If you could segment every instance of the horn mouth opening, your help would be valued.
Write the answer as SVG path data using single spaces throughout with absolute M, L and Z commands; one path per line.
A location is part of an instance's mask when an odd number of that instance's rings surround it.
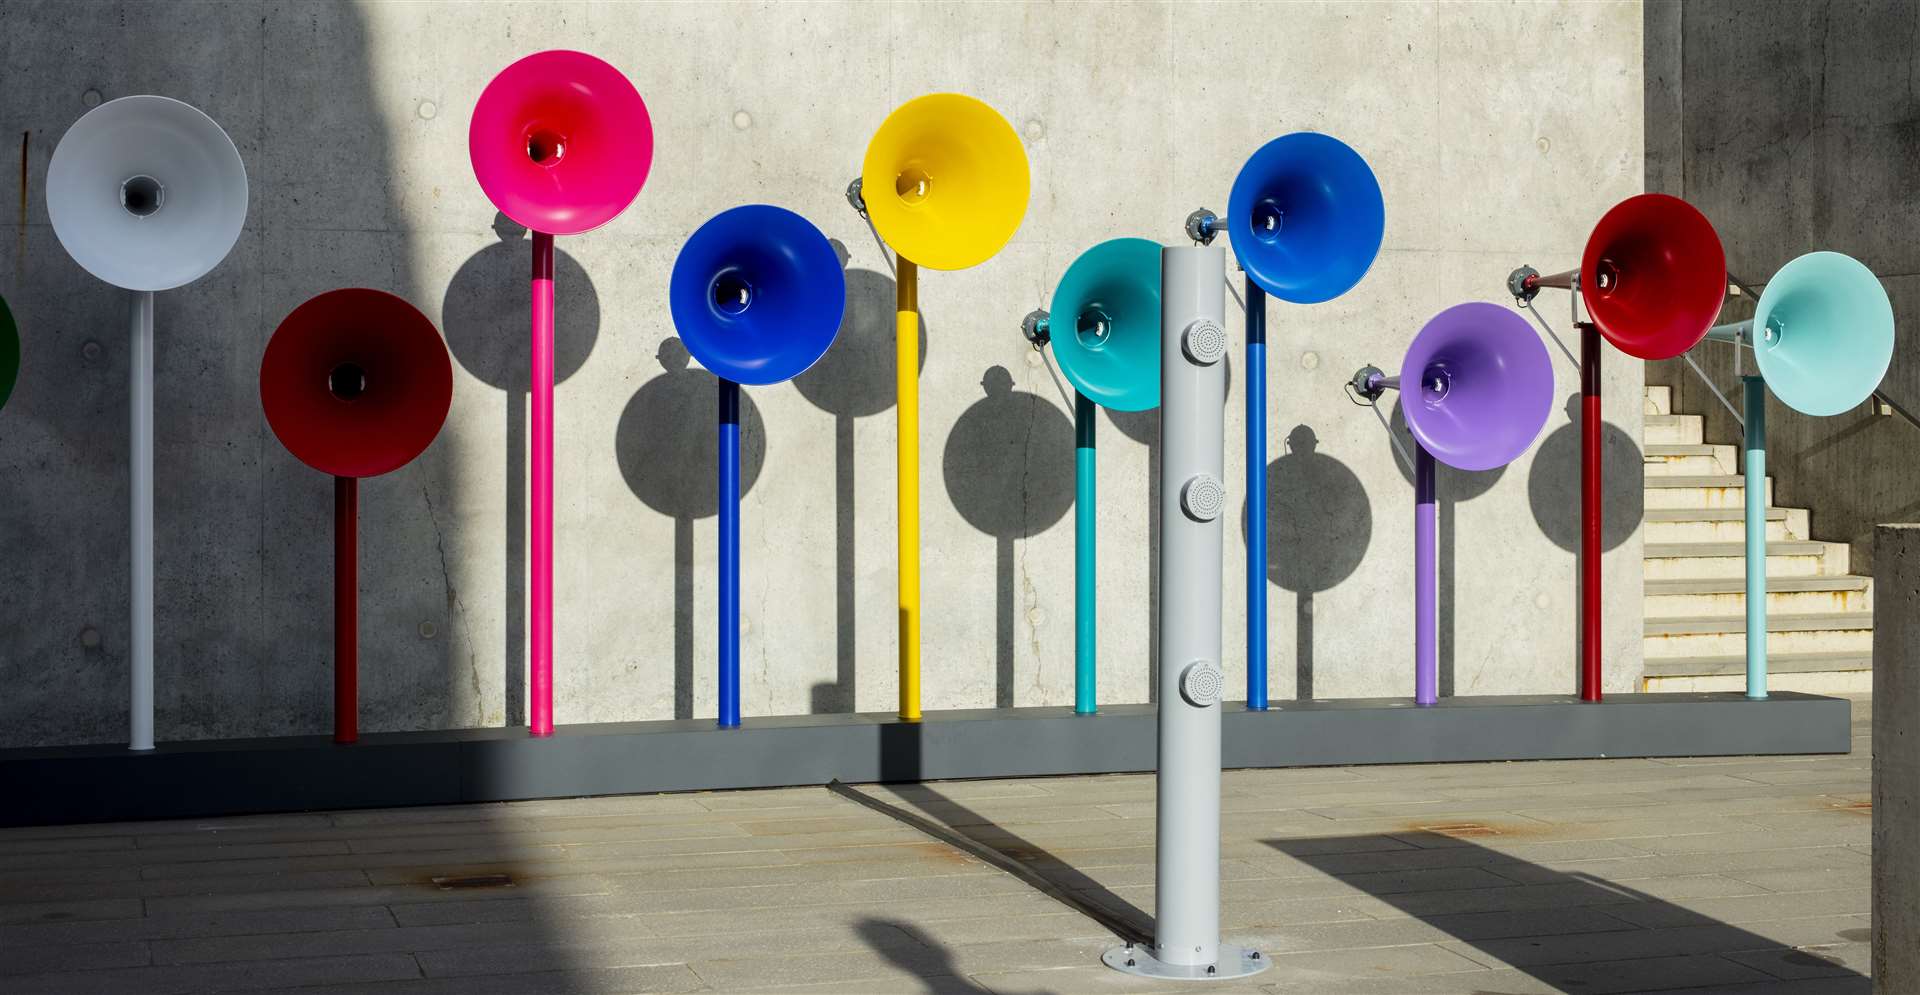
M 895 177 L 895 194 L 901 202 L 910 206 L 916 206 L 924 202 L 930 194 L 931 178 L 926 170 L 917 165 L 909 165 L 901 170 Z
M 327 378 L 328 391 L 336 399 L 347 402 L 358 400 L 367 390 L 367 378 L 364 368 L 357 364 L 349 361 L 338 364 L 329 371 Z
M 1453 374 L 1444 364 L 1436 363 L 1427 366 L 1422 372 L 1419 390 L 1422 400 L 1428 403 L 1434 403 L 1444 400 L 1451 390 Z
M 1113 329 L 1113 319 L 1100 307 L 1094 304 L 1077 316 L 1074 330 L 1076 338 L 1083 347 L 1090 349 L 1099 349 L 1104 347 L 1110 339 Z
M 568 144 L 567 137 L 550 128 L 538 127 L 529 131 L 525 137 L 525 149 L 528 160 L 537 165 L 551 167 L 563 160 L 567 152 Z
M 717 275 L 711 284 L 710 295 L 713 306 L 721 314 L 733 316 L 745 313 L 753 302 L 754 286 L 737 271 L 730 270 Z
M 154 177 L 144 174 L 137 174 L 127 179 L 121 184 L 119 196 L 121 205 L 128 214 L 138 218 L 150 217 L 162 208 L 165 195 L 164 185 Z

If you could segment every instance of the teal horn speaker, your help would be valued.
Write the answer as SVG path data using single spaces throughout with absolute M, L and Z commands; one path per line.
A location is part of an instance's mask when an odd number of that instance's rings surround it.
M 1864 402 L 1878 387 L 1888 368 L 1894 347 L 1894 318 L 1889 298 L 1876 275 L 1860 261 L 1842 253 L 1823 251 L 1800 255 L 1782 268 L 1762 290 L 1752 321 L 1714 329 L 1717 338 L 1735 337 L 1752 347 L 1761 374 L 1772 393 L 1794 410 L 1819 417 L 1839 414 Z
M 1786 405 L 1806 415 L 1831 416 L 1853 408 L 1871 397 L 1888 370 L 1894 345 L 1894 320 L 1890 300 L 1878 278 L 1864 264 L 1842 253 L 1823 251 L 1798 256 L 1777 272 L 1759 296 L 1753 319 L 1709 329 L 1709 338 L 1752 346 L 1760 375 L 1744 377 L 1743 418 L 1745 439 L 1744 488 L 1746 696 L 1753 699 L 1767 698 L 1766 519 L 1766 395 L 1769 389 Z
M 1030 314 L 1023 329 L 1036 348 L 1049 344 L 1064 374 L 1075 388 L 1076 485 L 1075 710 L 1080 714 L 1097 712 L 1095 506 L 1096 495 L 1095 404 L 1117 411 L 1141 411 L 1158 408 L 1160 397 L 1160 244 L 1141 238 L 1120 238 L 1102 242 L 1082 253 L 1065 272 L 1051 300 L 1051 310 Z

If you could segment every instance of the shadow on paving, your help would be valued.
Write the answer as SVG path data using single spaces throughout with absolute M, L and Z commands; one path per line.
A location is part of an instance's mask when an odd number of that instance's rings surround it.
M 869 947 L 897 968 L 912 974 L 924 984 L 927 995 L 947 995 L 955 993 L 994 993 L 993 989 L 986 988 L 966 977 L 952 950 L 926 934 L 921 928 L 906 920 L 872 918 L 860 920 L 857 932 Z M 895 941 L 902 932 L 925 948 L 915 948 L 910 955 Z M 1005 992 L 1000 995 L 1025 995 L 1018 992 Z
M 1363 891 L 1484 954 L 1561 992 L 1589 995 L 1665 990 L 1762 991 L 1818 991 L 1824 995 L 1870 995 L 1868 977 L 1816 951 L 1827 944 L 1811 943 L 1800 949 L 1591 874 L 1557 871 L 1480 846 L 1452 834 L 1415 832 L 1386 835 L 1265 840 L 1268 846 Z M 1511 898 L 1475 903 L 1472 891 L 1422 889 L 1405 875 L 1390 874 L 1383 852 L 1407 853 L 1409 846 L 1448 855 L 1422 868 L 1461 871 L 1476 867 L 1512 881 Z M 1567 912 L 1591 913 L 1590 921 L 1547 925 L 1547 918 Z M 1864 941 L 1864 930 L 1837 931 L 1831 945 Z M 1817 984 L 1817 989 L 1792 987 L 1794 982 Z M 1275 881 L 1275 891 L 1284 890 L 1287 882 Z M 1285 981 L 1283 961 L 1276 980 Z

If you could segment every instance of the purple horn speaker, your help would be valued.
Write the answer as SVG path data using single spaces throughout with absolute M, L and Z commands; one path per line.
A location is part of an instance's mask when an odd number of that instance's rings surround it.
M 1451 306 L 1428 321 L 1410 344 L 1401 369 L 1402 408 L 1410 430 L 1420 447 L 1442 462 L 1461 470 L 1478 471 L 1504 466 L 1523 453 L 1535 440 L 1554 406 L 1554 381 L 1550 355 L 1534 330 L 1515 312 L 1492 303 L 1476 302 Z
M 1402 413 L 1414 439 L 1415 531 L 1415 701 L 1422 707 L 1438 703 L 1437 565 L 1435 459 L 1461 470 L 1478 471 L 1504 466 L 1525 452 L 1541 431 L 1552 409 L 1555 386 L 1550 354 L 1531 327 L 1517 313 L 1496 305 L 1477 302 L 1452 306 L 1429 320 L 1411 342 L 1398 377 L 1390 378 L 1370 366 L 1356 374 L 1351 388 L 1372 401 L 1388 388 L 1400 389 Z

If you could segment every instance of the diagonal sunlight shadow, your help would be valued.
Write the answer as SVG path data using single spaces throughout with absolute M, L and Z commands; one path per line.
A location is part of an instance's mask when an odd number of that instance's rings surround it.
M 1035 844 L 939 792 L 931 783 L 898 784 L 878 785 L 914 811 L 892 804 L 862 790 L 840 787 L 839 793 L 976 857 L 1008 873 L 1108 929 L 1123 941 L 1150 944 L 1153 933 L 1151 917 L 1103 884 Z
M 1483 827 L 1463 825 L 1454 831 L 1264 840 L 1265 844 L 1305 865 L 1367 893 L 1482 954 L 1561 992 L 1587 995 L 1667 989 L 1744 990 L 1819 979 L 1822 992 L 1868 995 L 1872 984 L 1864 974 L 1818 952 L 1819 947 L 1862 939 L 1857 930 L 1840 931 L 1832 940 L 1799 947 L 1743 929 L 1593 874 L 1557 871 L 1461 839 Z M 1407 845 L 1438 855 L 1423 870 L 1481 868 L 1513 884 L 1450 890 L 1420 889 L 1403 874 L 1382 874 L 1381 850 L 1408 853 Z

